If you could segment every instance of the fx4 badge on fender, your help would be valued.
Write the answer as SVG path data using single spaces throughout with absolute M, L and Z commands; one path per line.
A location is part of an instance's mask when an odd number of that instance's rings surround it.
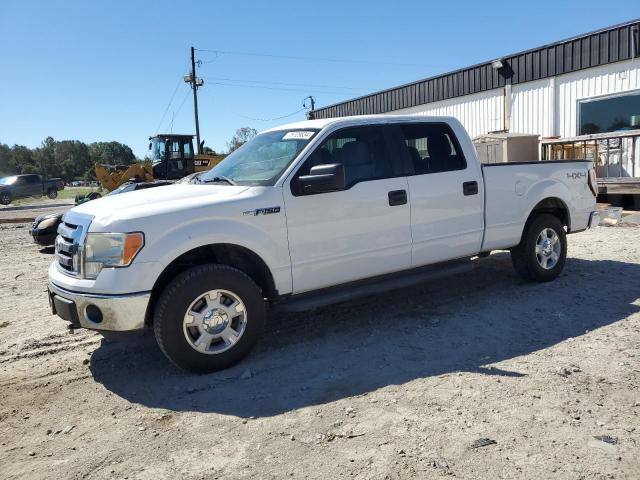
M 243 212 L 243 215 L 248 215 L 255 216 L 262 215 L 275 214 L 280 212 L 281 208 L 279 205 L 275 207 L 259 208 L 257 209 Z

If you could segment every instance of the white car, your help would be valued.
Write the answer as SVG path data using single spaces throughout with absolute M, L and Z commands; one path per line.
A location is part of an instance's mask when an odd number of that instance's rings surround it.
M 362 116 L 299 122 L 267 130 L 237 150 L 211 170 L 193 178 L 192 182 L 99 199 L 79 206 L 66 213 L 57 238 L 55 259 L 49 270 L 49 296 L 53 311 L 76 326 L 107 332 L 152 328 L 161 349 L 174 364 L 191 371 L 206 372 L 228 367 L 246 355 L 261 334 L 269 304 L 303 309 L 404 285 L 450 270 L 453 260 L 467 259 L 496 250 L 510 250 L 516 272 L 532 281 L 552 281 L 563 269 L 567 252 L 566 235 L 597 225 L 595 176 L 589 161 L 549 161 L 480 165 L 470 138 L 456 119 L 443 117 L 397 116 Z

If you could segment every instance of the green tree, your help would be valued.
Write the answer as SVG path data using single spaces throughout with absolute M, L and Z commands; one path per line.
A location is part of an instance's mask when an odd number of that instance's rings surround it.
M 248 141 L 255 137 L 258 133 L 256 129 L 249 127 L 242 127 L 237 130 L 231 140 L 227 144 L 229 153 L 234 151 Z
M 32 150 L 24 146 L 18 145 L 14 145 L 11 150 L 13 161 L 12 159 L 12 164 L 14 169 L 14 173 L 20 174 L 21 173 L 25 173 L 25 170 L 35 171 L 35 162 L 34 155 Z
M 0 177 L 10 175 L 16 173 L 15 165 L 13 161 L 13 154 L 11 149 L 8 145 L 0 143 Z
M 28 164 L 22 167 L 22 173 L 37 173 L 47 177 L 52 177 L 57 176 L 58 172 L 54 163 L 55 145 L 56 143 L 52 136 L 48 136 L 41 144 L 41 146 L 35 149 L 32 156 L 33 160 L 33 164 Z
M 88 146 L 82 142 L 75 140 L 56 141 L 54 153 L 54 160 L 56 176 L 59 176 L 68 180 L 84 177 L 87 171 L 92 169 L 92 165 Z
M 137 160 L 130 147 L 121 143 L 114 141 L 110 142 L 97 142 L 89 144 L 89 153 L 92 163 L 101 163 L 111 165 L 129 165 Z
M 77 140 L 56 141 L 51 137 L 47 137 L 38 148 L 32 149 L 19 145 L 13 145 L 13 148 L 0 142 L 0 176 L 18 174 L 35 173 L 52 177 L 61 177 L 68 181 L 80 178 L 95 180 L 95 174 L 93 166 L 95 162 L 110 164 L 129 164 L 137 160 L 129 146 L 114 141 L 110 142 L 97 142 L 89 145 Z

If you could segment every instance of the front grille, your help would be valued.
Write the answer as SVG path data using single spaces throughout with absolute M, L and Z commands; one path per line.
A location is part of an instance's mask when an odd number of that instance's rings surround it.
M 79 244 L 81 228 L 77 225 L 65 222 L 62 222 L 58 229 L 58 236 L 55 243 L 55 254 L 59 267 L 72 274 L 79 274 Z

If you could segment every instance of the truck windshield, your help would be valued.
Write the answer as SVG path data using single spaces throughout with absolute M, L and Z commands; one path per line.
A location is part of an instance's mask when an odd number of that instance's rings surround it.
M 196 183 L 216 182 L 220 179 L 229 179 L 233 184 L 242 185 L 257 185 L 270 186 L 274 184 L 285 170 L 315 135 L 320 130 L 316 129 L 306 129 L 304 130 L 280 130 L 263 133 L 257 136 L 230 154 L 221 162 L 209 171 L 198 176 Z
M 0 178 L 0 185 L 9 185 L 15 183 L 17 177 L 15 176 L 9 176 L 11 177 L 6 177 Z

